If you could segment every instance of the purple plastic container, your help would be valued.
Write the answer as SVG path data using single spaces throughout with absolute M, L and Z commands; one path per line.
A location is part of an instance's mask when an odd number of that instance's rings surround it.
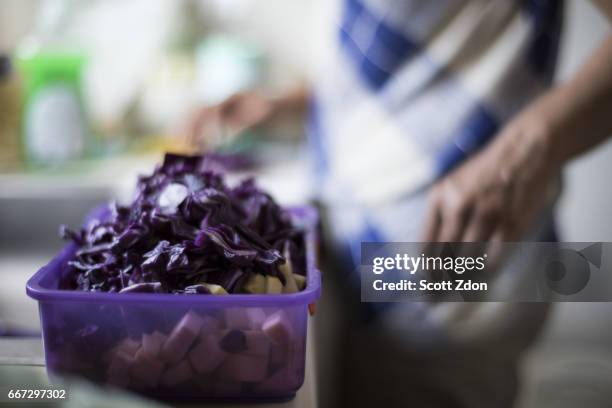
M 27 283 L 27 295 L 38 300 L 48 374 L 52 378 L 57 375 L 74 375 L 83 376 L 97 383 L 126 388 L 161 399 L 183 399 L 241 401 L 281 401 L 293 398 L 304 380 L 308 306 L 319 298 L 321 288 L 320 273 L 316 266 L 316 210 L 308 206 L 290 209 L 294 222 L 306 229 L 307 275 L 305 289 L 299 293 L 276 295 L 232 295 L 220 296 L 135 293 L 124 294 L 84 292 L 58 289 L 67 276 L 66 262 L 72 258 L 77 246 L 70 243 L 47 265 L 39 270 Z M 108 212 L 106 205 L 93 210 L 88 219 L 104 218 Z

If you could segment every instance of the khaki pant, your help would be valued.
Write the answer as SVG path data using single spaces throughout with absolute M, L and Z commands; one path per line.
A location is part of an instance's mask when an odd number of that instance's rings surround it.
M 518 388 L 517 367 L 521 355 L 535 339 L 545 321 L 549 305 L 544 303 L 488 304 L 503 306 L 506 321 L 503 325 L 462 341 L 441 343 L 429 339 L 430 334 L 425 333 L 421 339 L 408 339 L 403 332 L 403 325 L 417 324 L 418 316 L 401 320 L 394 317 L 391 323 L 376 320 L 366 323 L 362 322 L 359 312 L 363 306 L 358 298 L 346 290 L 345 282 L 333 273 L 333 263 L 324 262 L 323 295 L 317 308 L 316 327 L 317 372 L 320 407 L 436 407 L 503 408 L 512 406 Z M 411 304 L 397 304 L 398 310 L 410 310 Z M 461 332 L 462 328 L 460 324 L 452 329 Z M 484 304 L 473 305 L 480 308 Z
M 544 325 L 550 305 L 545 303 L 439 303 L 434 307 L 425 304 L 397 303 L 370 321 L 364 323 L 359 291 L 352 288 L 346 265 L 338 261 L 330 248 L 324 248 L 321 265 L 323 273 L 323 292 L 316 318 L 316 339 L 318 374 L 318 387 L 321 407 L 436 407 L 503 408 L 512 406 L 518 387 L 517 368 L 521 355 L 534 341 Z M 401 202 L 388 204 L 377 210 L 370 209 L 367 215 L 374 224 L 385 226 L 385 235 L 389 240 L 411 242 L 417 240 L 422 216 L 426 203 L 425 192 Z M 324 242 L 332 243 L 351 238 L 351 232 L 344 227 L 347 219 L 363 217 L 359 208 L 322 207 Z M 546 210 L 526 235 L 525 241 L 554 240 L 552 210 Z M 527 271 L 508 262 L 500 272 L 508 289 L 521 282 L 521 274 Z M 428 324 L 427 319 L 438 319 L 438 324 Z

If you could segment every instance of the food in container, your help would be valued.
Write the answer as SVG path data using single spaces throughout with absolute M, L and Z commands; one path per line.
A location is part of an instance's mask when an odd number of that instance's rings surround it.
M 315 210 L 309 207 L 282 209 L 250 181 L 231 189 L 225 185 L 220 175 L 207 171 L 206 158 L 171 155 L 150 177 L 141 178 L 137 195 L 131 206 L 103 205 L 91 213 L 80 231 L 63 230 L 71 242 L 61 253 L 32 277 L 27 286 L 28 294 L 39 301 L 47 365 L 50 375 L 77 374 L 103 384 L 130 389 L 161 398 L 178 399 L 275 400 L 290 399 L 303 382 L 308 308 L 320 295 L 320 274 L 315 265 Z

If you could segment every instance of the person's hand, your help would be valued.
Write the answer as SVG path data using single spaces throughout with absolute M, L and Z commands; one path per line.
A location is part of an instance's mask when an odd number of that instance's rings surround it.
M 517 240 L 526 232 L 546 203 L 562 166 L 551 155 L 551 139 L 538 108 L 526 111 L 506 126 L 496 138 L 480 152 L 435 184 L 431 189 L 422 240 L 426 242 L 478 242 L 493 241 L 497 242 Z
M 279 108 L 278 102 L 271 97 L 255 91 L 247 91 L 236 94 L 216 105 L 200 107 L 194 114 L 188 124 L 187 135 L 189 145 L 198 145 L 205 149 L 219 144 L 229 138 L 234 137 L 248 129 L 262 124 L 273 116 Z

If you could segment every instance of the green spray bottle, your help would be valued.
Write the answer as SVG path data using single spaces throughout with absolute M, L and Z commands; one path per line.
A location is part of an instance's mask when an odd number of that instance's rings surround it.
M 60 165 L 68 161 L 84 157 L 88 149 L 89 141 L 89 134 L 82 95 L 82 75 L 86 60 L 85 53 L 60 44 L 58 33 L 69 12 L 69 1 L 59 2 L 47 2 L 42 3 L 36 30 L 26 39 L 17 52 L 17 62 L 23 77 L 23 98 L 22 136 L 24 157 L 29 167 L 52 166 Z

